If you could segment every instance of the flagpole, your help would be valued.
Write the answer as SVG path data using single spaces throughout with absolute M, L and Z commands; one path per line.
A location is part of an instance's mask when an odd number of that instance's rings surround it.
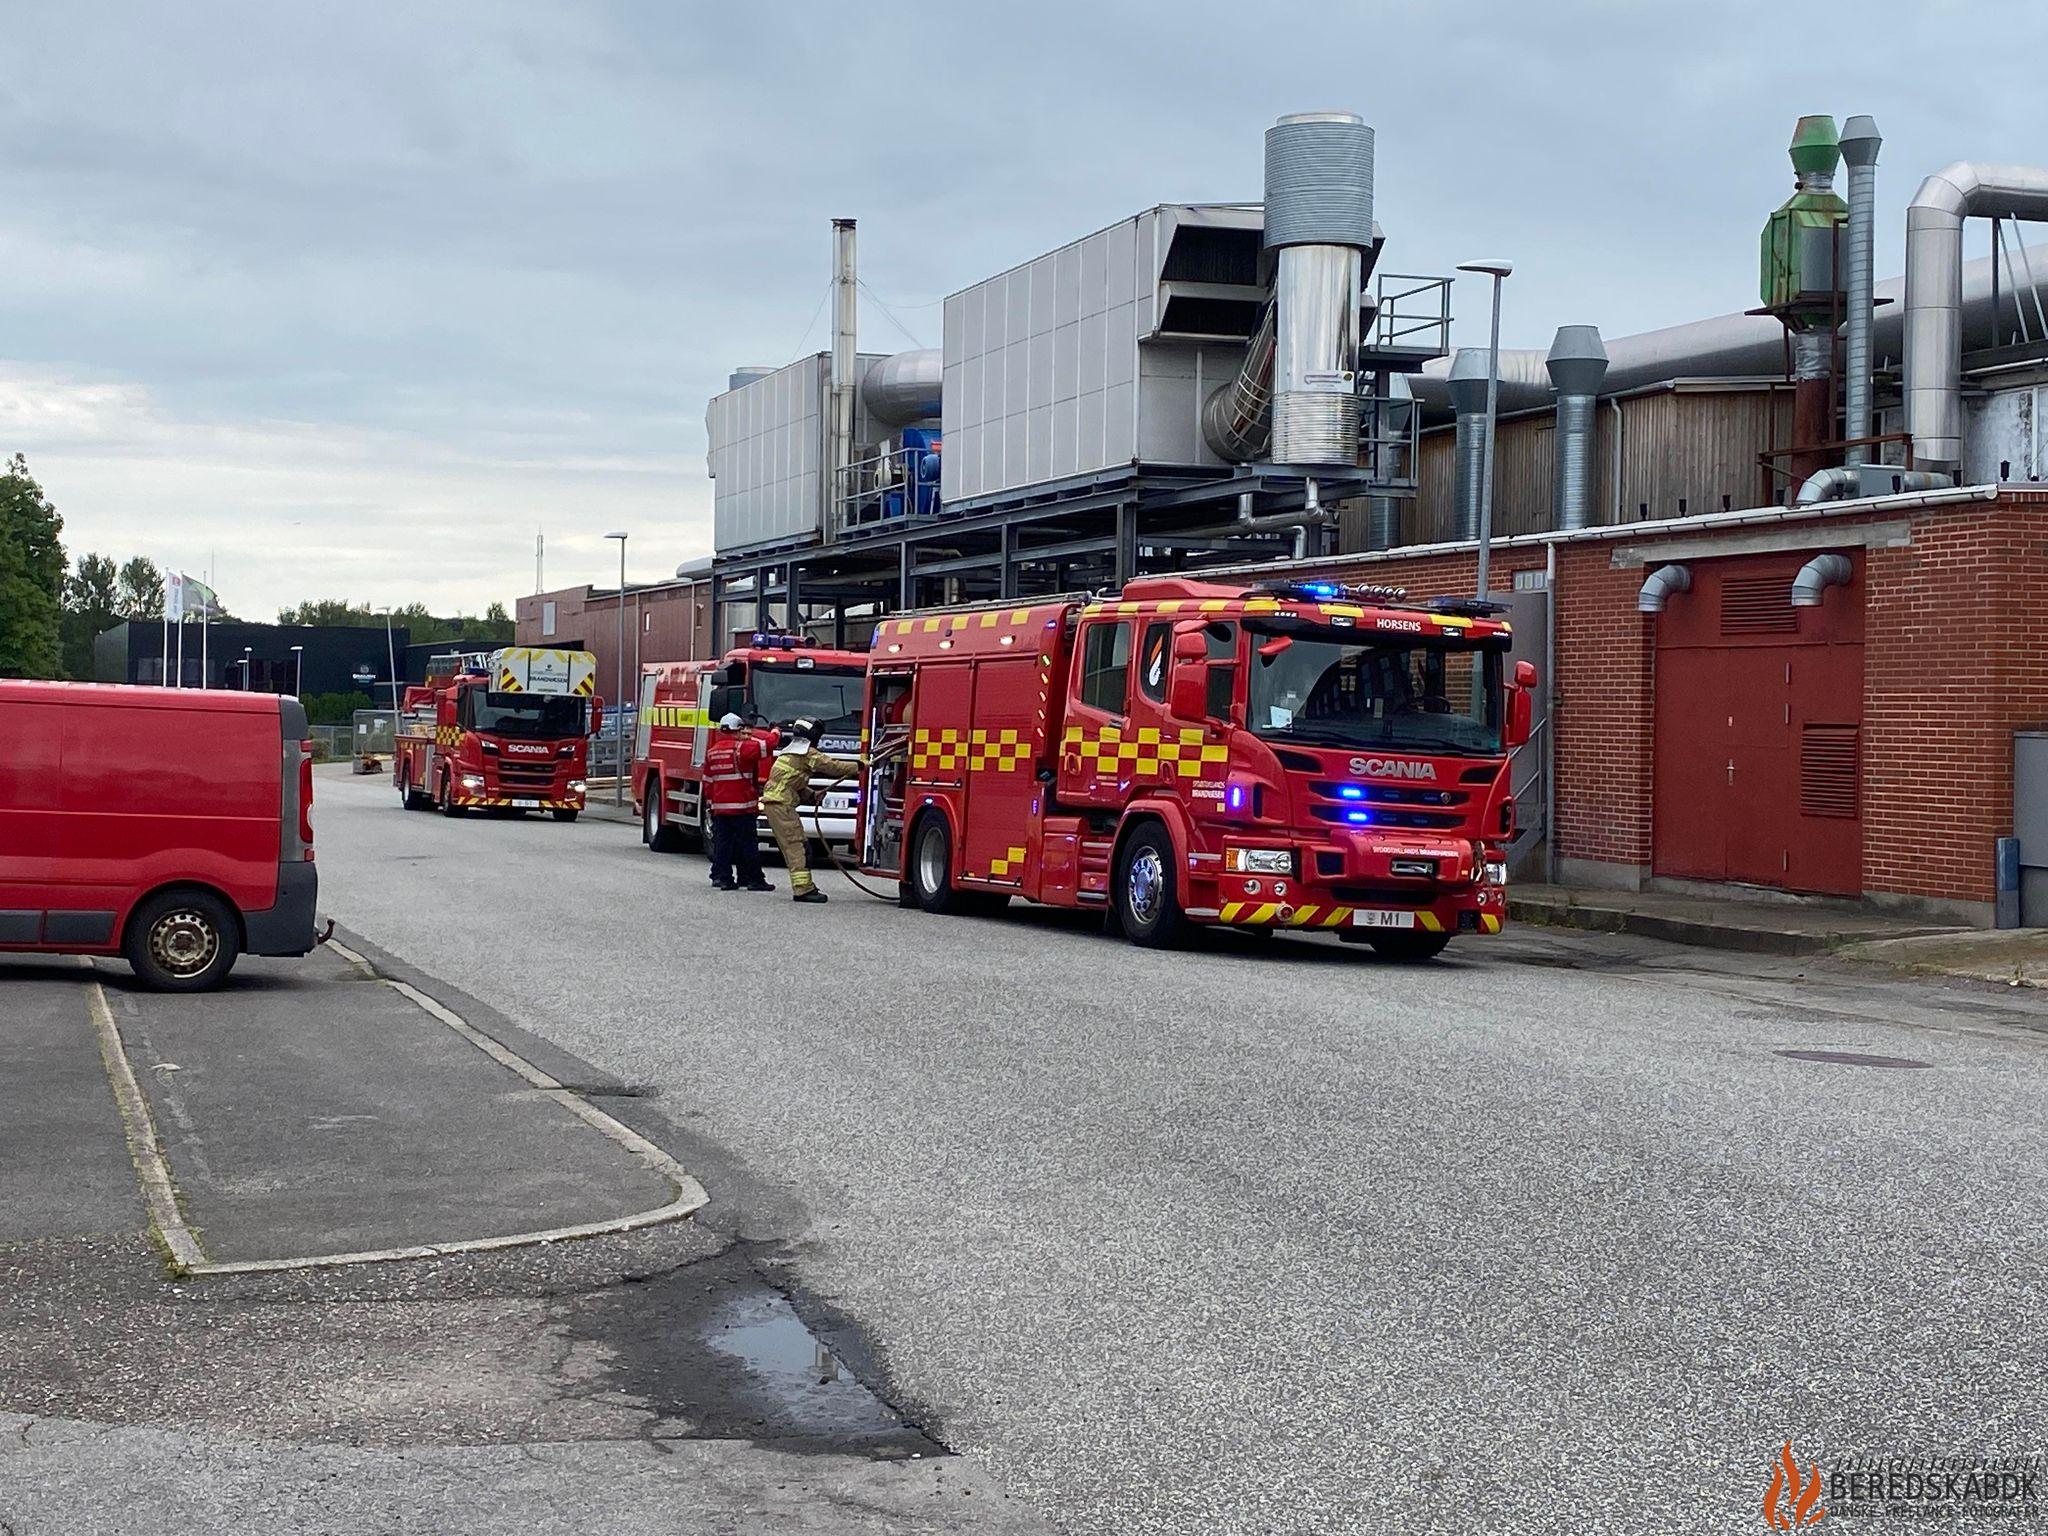
M 210 620 L 203 610 L 202 617 L 201 659 L 202 666 L 201 683 L 202 690 L 210 686 L 210 676 L 208 666 L 208 636 L 210 628 Z
M 162 647 L 160 653 L 160 686 L 170 686 L 169 669 L 170 645 L 168 608 L 166 607 L 161 616 L 162 632 Z

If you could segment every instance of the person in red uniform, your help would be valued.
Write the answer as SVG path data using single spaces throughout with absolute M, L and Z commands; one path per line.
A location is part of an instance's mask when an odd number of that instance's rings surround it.
M 721 890 L 773 891 L 775 887 L 765 879 L 758 846 L 759 777 L 765 755 L 759 741 L 744 731 L 742 717 L 729 712 L 719 720 L 717 732 L 707 747 L 703 768 L 703 783 L 709 804 L 712 831 L 711 880 Z

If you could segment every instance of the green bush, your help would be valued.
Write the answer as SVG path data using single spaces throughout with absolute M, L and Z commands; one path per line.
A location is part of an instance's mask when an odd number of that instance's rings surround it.
M 335 725 L 353 727 L 354 711 L 373 708 L 373 700 L 359 690 L 343 693 L 308 694 L 302 700 L 310 723 L 317 725 Z

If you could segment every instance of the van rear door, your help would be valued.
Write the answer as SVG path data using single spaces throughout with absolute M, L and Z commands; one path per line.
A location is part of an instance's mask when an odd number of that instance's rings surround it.
M 0 742 L 7 744 L 0 754 L 0 944 L 34 944 L 40 939 L 41 917 L 57 874 L 61 753 L 61 709 L 55 702 L 0 698 Z

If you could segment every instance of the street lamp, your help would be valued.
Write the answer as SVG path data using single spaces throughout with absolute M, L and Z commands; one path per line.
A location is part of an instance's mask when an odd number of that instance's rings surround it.
M 243 692 L 252 691 L 252 685 L 251 681 L 252 669 L 253 647 L 245 646 L 240 664 L 244 674 L 244 681 Z
M 614 806 L 623 805 L 623 783 L 626 767 L 623 751 L 624 642 L 627 531 L 607 533 L 604 538 L 619 542 L 619 584 L 617 602 L 618 617 L 613 728 L 614 744 Z
M 303 657 L 304 645 L 296 644 L 290 648 L 294 656 L 294 696 L 302 696 L 303 670 Z
M 1494 479 L 1495 437 L 1497 416 L 1502 283 L 1513 270 L 1511 262 L 1501 259 L 1490 259 L 1459 264 L 1458 271 L 1489 275 L 1492 280 L 1492 295 L 1488 385 L 1483 453 L 1476 597 L 1483 600 L 1488 596 Z
M 391 693 L 391 706 L 395 728 L 400 709 L 399 684 L 395 661 L 395 651 L 391 621 L 392 611 L 389 605 L 382 605 L 374 612 L 381 612 L 386 619 L 387 639 L 387 664 Z

